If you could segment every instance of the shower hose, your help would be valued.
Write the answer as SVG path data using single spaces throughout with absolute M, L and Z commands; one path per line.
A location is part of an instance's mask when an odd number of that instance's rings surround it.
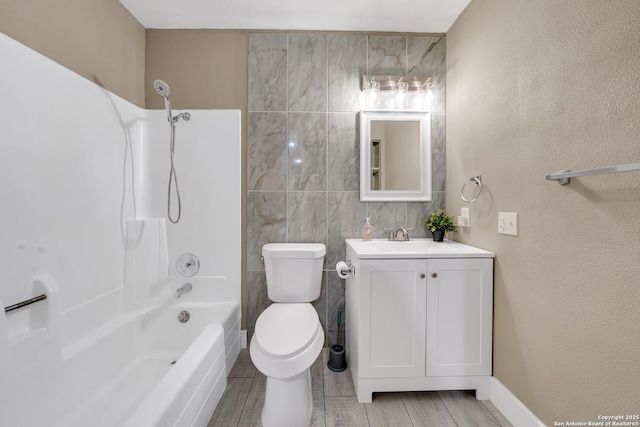
M 167 201 L 167 214 L 169 219 L 171 223 L 178 223 L 180 219 L 181 213 L 181 203 L 177 177 L 174 165 L 174 157 L 175 135 L 175 123 L 171 123 L 170 151 L 170 173 L 168 186 Z M 177 216 L 174 220 L 171 213 L 171 189 L 174 182 L 178 208 Z

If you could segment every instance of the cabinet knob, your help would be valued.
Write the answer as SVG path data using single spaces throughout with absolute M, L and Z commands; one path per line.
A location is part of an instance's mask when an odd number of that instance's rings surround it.
M 431 274 L 432 279 L 433 278 L 437 278 L 437 272 L 436 274 L 435 272 Z
M 423 279 L 427 276 L 423 273 L 423 274 L 420 275 L 420 278 Z

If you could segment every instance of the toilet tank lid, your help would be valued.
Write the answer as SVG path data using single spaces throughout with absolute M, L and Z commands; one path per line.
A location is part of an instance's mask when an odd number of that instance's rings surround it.
M 326 253 L 326 248 L 324 244 L 318 243 L 268 243 L 263 246 L 262 251 L 262 256 L 265 258 L 318 258 L 323 257 Z

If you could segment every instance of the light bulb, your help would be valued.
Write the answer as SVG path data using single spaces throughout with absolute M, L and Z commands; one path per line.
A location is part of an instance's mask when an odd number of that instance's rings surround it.
M 367 108 L 377 108 L 378 104 L 378 94 L 380 87 L 380 83 L 376 81 L 371 80 L 366 90 L 366 102 Z
M 424 109 L 429 110 L 431 110 L 435 96 L 434 90 L 435 88 L 435 84 L 431 83 L 429 83 L 425 85 L 425 91 L 423 96 L 424 102 Z
M 408 82 L 399 82 L 396 87 L 395 102 L 395 108 L 398 110 L 407 110 L 407 102 Z

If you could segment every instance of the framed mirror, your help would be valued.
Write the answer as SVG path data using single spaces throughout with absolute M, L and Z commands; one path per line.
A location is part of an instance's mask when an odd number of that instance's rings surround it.
M 372 111 L 362 110 L 360 114 L 360 197 L 361 201 L 431 201 L 431 157 L 430 116 L 428 112 L 382 111 Z

